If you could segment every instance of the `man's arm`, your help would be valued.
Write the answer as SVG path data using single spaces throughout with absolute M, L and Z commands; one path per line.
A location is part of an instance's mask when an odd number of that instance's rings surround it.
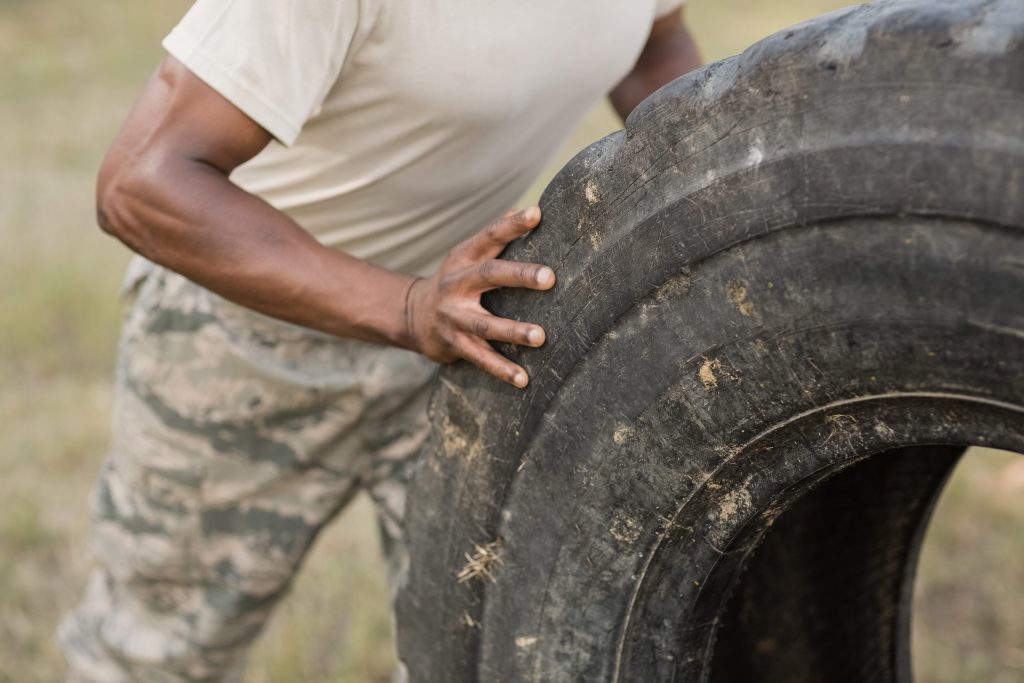
M 148 83 L 107 154 L 98 176 L 97 207 L 99 226 L 142 255 L 235 302 L 271 316 L 336 335 L 410 348 L 442 363 L 465 358 L 495 376 L 521 387 L 528 381 L 522 369 L 493 350 L 486 339 L 539 347 L 545 338 L 541 327 L 493 317 L 479 304 L 481 292 L 498 287 L 551 288 L 555 273 L 540 265 L 495 260 L 506 244 L 525 234 L 539 223 L 539 209 L 510 214 L 455 249 L 435 276 L 423 280 L 390 271 L 322 245 L 285 214 L 233 184 L 228 177 L 234 168 L 252 158 L 271 141 L 270 134 L 169 55 Z
M 680 76 L 702 66 L 702 60 L 694 40 L 683 21 L 683 8 L 655 20 L 646 44 L 633 69 L 608 95 L 612 105 L 623 121 L 638 104 L 660 87 Z

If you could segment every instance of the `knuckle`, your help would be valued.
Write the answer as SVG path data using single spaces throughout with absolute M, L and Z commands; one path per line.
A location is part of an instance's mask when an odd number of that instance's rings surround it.
M 472 330 L 474 334 L 480 337 L 487 337 L 491 330 L 491 326 L 488 320 L 484 318 L 476 318 L 472 325 Z
M 457 333 L 455 330 L 459 327 L 459 319 L 455 312 L 447 309 L 443 309 L 438 312 L 438 318 L 441 325 L 441 334 L 453 341 Z
M 448 324 L 452 322 L 453 314 L 452 306 L 446 301 L 441 301 L 437 307 L 436 314 L 437 320 L 443 324 Z
M 514 369 L 507 364 L 498 359 L 494 359 L 491 364 L 492 366 L 492 371 L 497 377 L 508 378 L 514 377 L 515 373 Z
M 456 272 L 444 274 L 438 281 L 438 291 L 443 295 L 447 295 L 456 289 L 462 278 L 461 270 Z
M 478 273 L 481 279 L 490 284 L 495 284 L 495 281 L 499 273 L 499 263 L 494 260 L 490 260 L 481 264 L 478 269 Z
M 501 242 L 502 222 L 498 222 L 490 225 L 485 229 L 484 234 L 486 238 L 489 242 Z

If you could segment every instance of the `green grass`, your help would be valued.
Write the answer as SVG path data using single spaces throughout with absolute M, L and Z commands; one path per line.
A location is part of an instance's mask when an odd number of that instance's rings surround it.
M 189 4 L 182 0 L 144 3 L 121 0 L 0 0 L 0 251 L 0 501 L 0 682 L 32 683 L 61 680 L 62 661 L 52 642 L 53 627 L 79 594 L 89 561 L 84 548 L 86 498 L 108 440 L 113 359 L 120 314 L 116 291 L 128 252 L 94 228 L 93 175 L 105 148 L 159 56 L 159 40 Z M 965 461 L 943 502 L 924 557 L 915 645 L 922 682 L 1020 681 L 1024 670 L 1024 615 L 1005 606 L 1019 596 L 1024 580 L 1020 529 L 1024 526 L 1024 462 L 985 452 Z M 289 600 L 282 606 L 253 654 L 250 682 L 387 681 L 392 661 L 387 592 L 370 504 L 362 499 L 320 538 Z M 843 4 L 827 0 L 793 0 L 771 3 L 746 0 L 693 0 L 689 15 L 707 57 L 718 58 L 740 50 L 767 33 Z M 523 202 L 532 202 L 561 163 L 587 143 L 618 126 L 606 105 L 594 111 Z

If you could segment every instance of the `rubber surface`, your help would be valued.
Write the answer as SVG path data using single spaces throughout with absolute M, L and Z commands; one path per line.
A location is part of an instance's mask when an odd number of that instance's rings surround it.
M 549 334 L 542 350 L 501 349 L 527 368 L 533 381 L 524 394 L 465 366 L 446 369 L 432 403 L 435 433 L 411 491 L 407 515 L 411 545 L 411 577 L 399 596 L 399 650 L 415 681 L 909 681 L 909 597 L 917 548 L 934 499 L 964 445 L 977 444 L 1024 452 L 1024 14 L 1021 0 L 928 0 L 859 6 L 797 26 L 663 88 L 638 108 L 622 130 L 588 148 L 562 171 L 542 197 L 543 225 L 507 256 L 551 264 L 560 278 L 553 292 L 502 291 L 487 302 L 500 315 L 540 322 Z

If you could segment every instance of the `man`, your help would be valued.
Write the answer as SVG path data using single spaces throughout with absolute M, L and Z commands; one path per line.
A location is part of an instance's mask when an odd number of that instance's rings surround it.
M 360 488 L 379 504 L 389 562 L 400 577 L 404 469 L 426 434 L 425 397 L 436 364 L 462 359 L 519 388 L 529 382 L 524 370 L 495 352 L 488 342 L 501 341 L 535 347 L 544 343 L 544 330 L 530 323 L 496 318 L 480 306 L 480 293 L 499 287 L 551 288 L 556 276 L 547 266 L 496 260 L 504 246 L 539 225 L 539 208 L 504 214 L 595 100 L 607 92 L 622 117 L 653 90 L 700 63 L 681 18 L 680 0 L 521 0 L 392 2 L 388 0 L 285 1 L 199 0 L 163 43 L 168 52 L 111 147 L 98 176 L 99 225 L 143 256 L 130 266 L 126 288 L 132 298 L 121 339 L 112 447 L 93 496 L 92 548 L 100 561 L 82 602 L 60 629 L 74 682 L 240 680 L 248 647 L 291 580 L 314 536 Z

